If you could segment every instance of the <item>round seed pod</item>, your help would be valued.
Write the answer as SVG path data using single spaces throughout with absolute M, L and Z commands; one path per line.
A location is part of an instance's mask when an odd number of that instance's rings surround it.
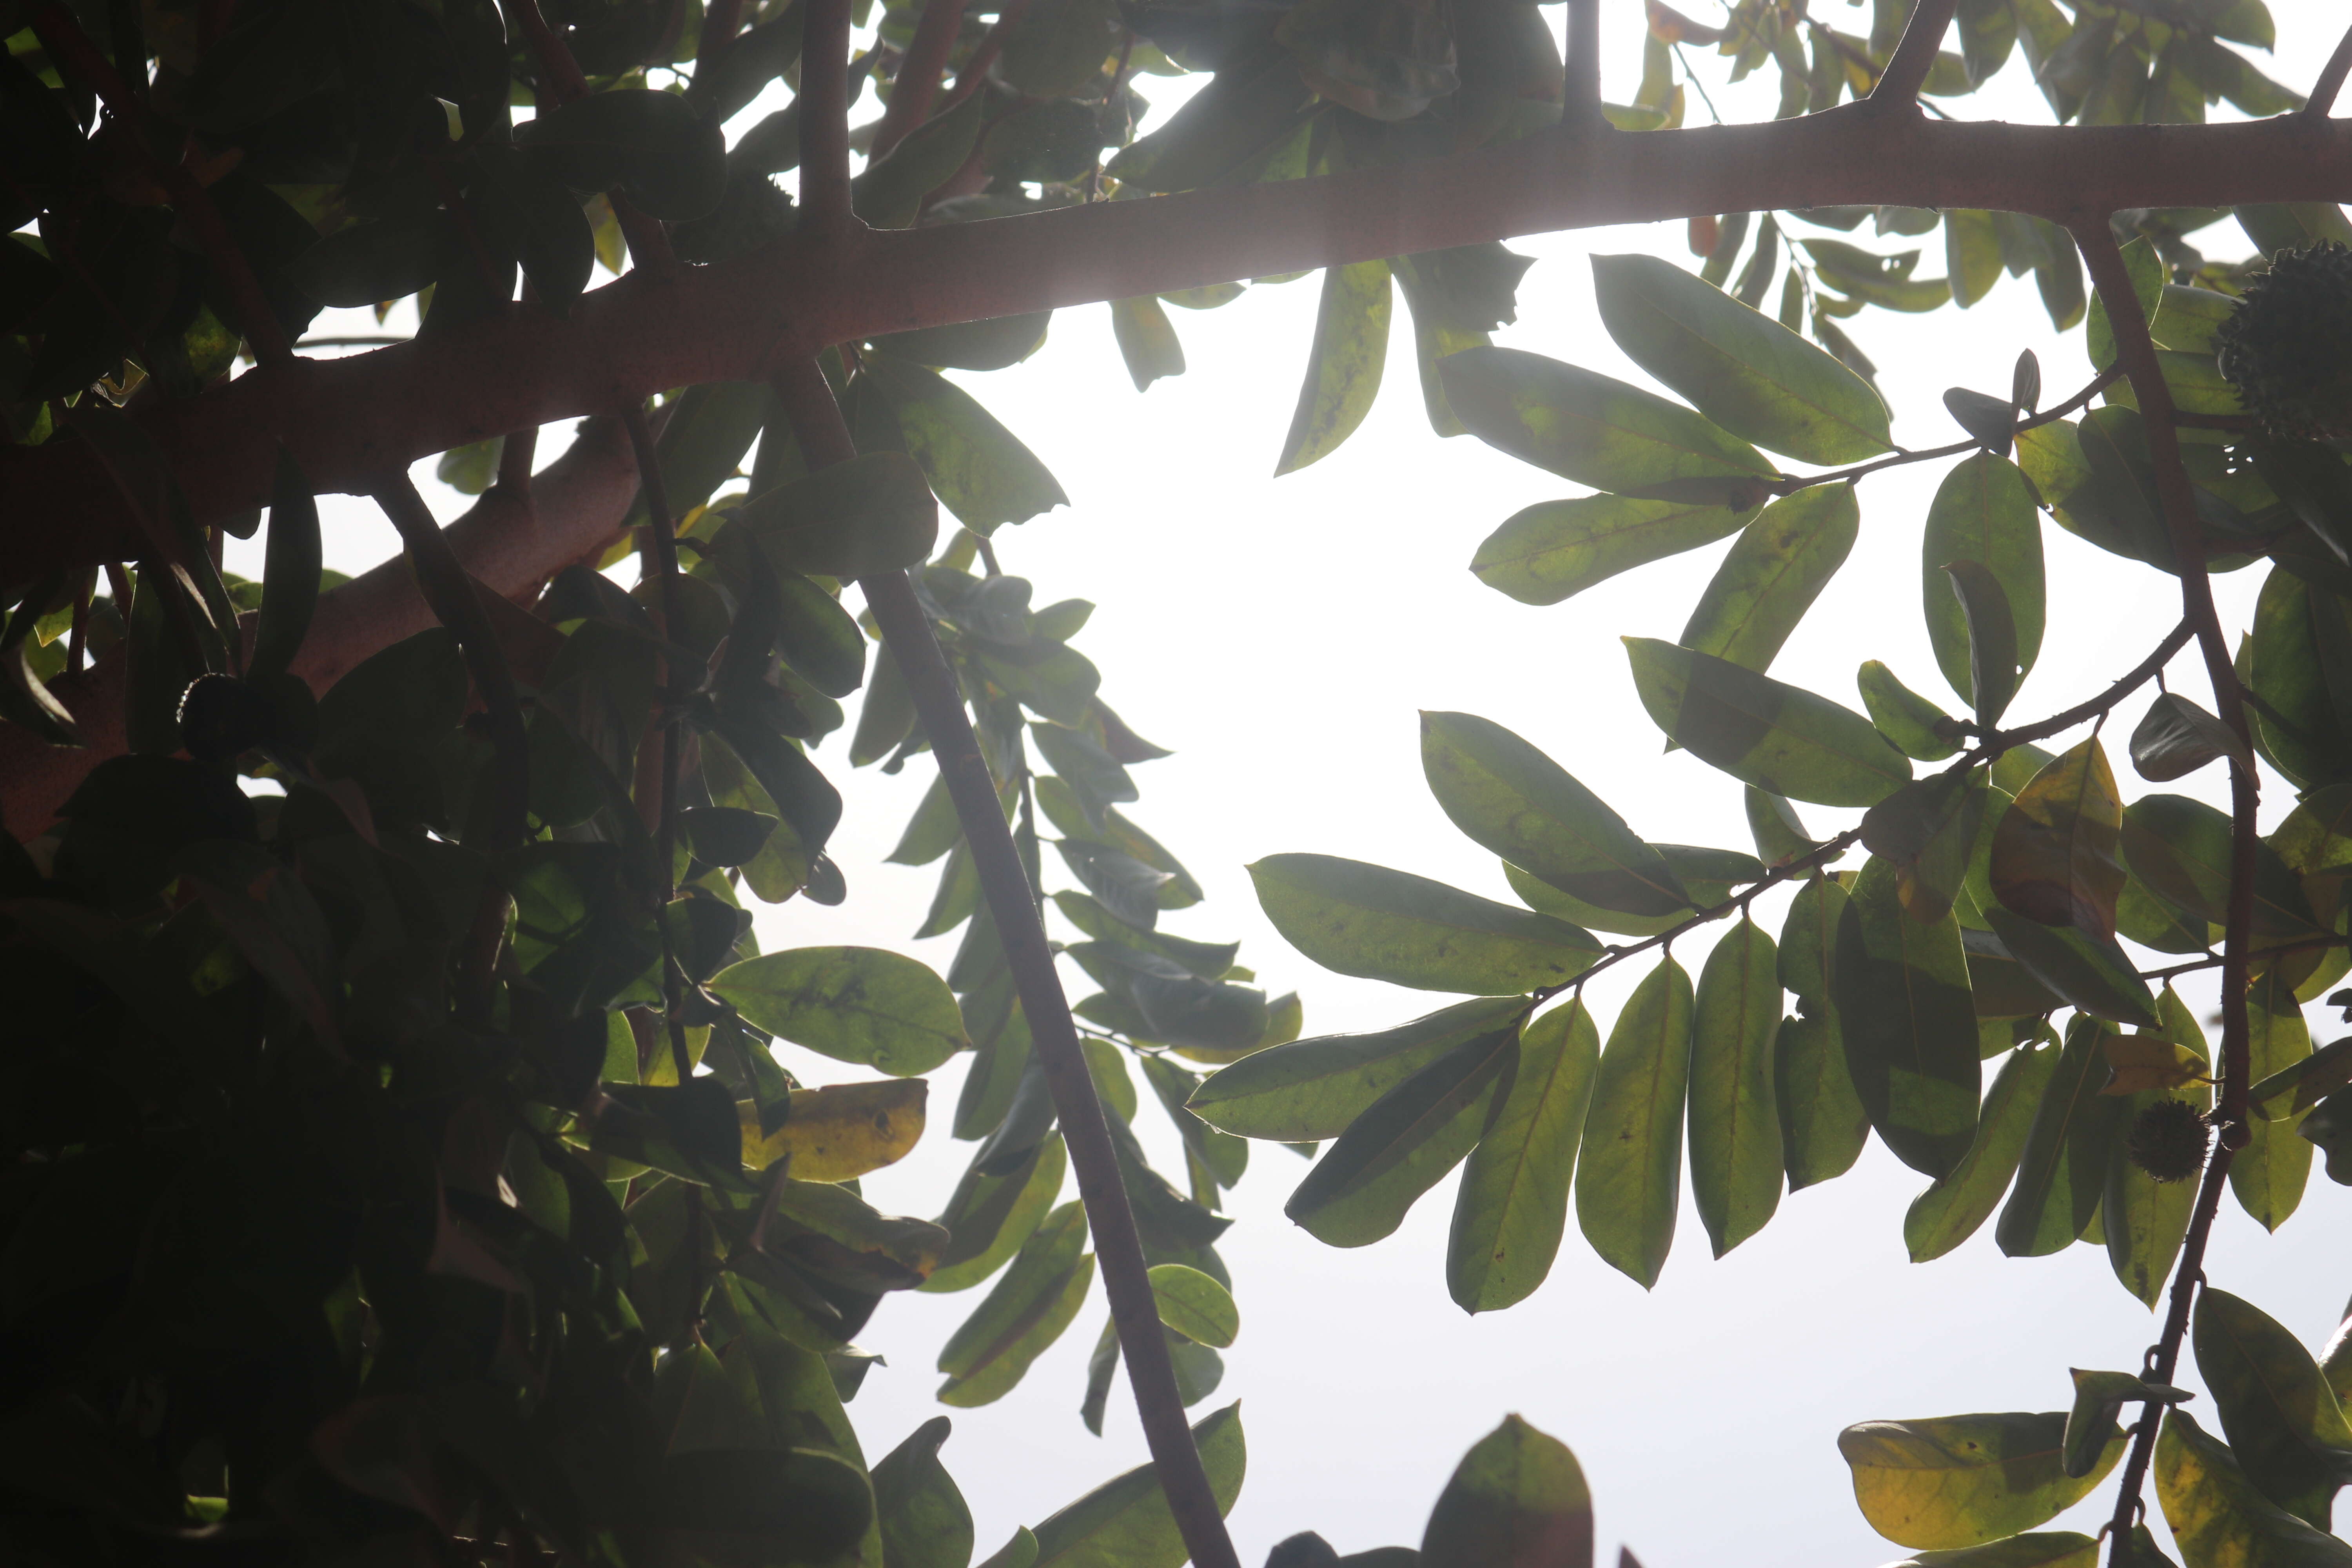
M 2242 402 L 2266 434 L 2284 440 L 2352 441 L 2352 249 L 2336 242 L 2326 242 L 2300 250 L 2279 252 L 2266 271 L 2255 277 L 2216 338 L 2219 368 L 2237 389 Z
M 177 714 L 183 744 L 192 758 L 205 762 L 226 762 L 272 738 L 278 719 L 270 699 L 257 687 L 227 675 L 209 672 L 192 682 L 184 691 Z
M 2168 1099 L 2157 1101 L 2139 1111 L 2127 1131 L 2126 1151 L 2131 1162 L 2158 1183 L 2170 1183 L 2193 1178 L 2201 1170 L 2211 1131 L 2202 1114 L 2186 1101 Z

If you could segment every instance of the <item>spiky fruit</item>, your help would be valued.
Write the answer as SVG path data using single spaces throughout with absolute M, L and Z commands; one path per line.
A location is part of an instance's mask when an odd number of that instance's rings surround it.
M 2126 1151 L 2132 1163 L 2159 1184 L 2177 1182 L 2195 1176 L 2202 1167 L 2210 1131 L 2202 1114 L 2186 1101 L 2168 1099 L 2151 1103 L 2137 1115 L 2127 1133 Z
M 2333 241 L 2275 255 L 2268 270 L 2255 277 L 2215 339 L 2220 369 L 2237 389 L 2242 402 L 2266 433 L 2282 439 L 2352 442 L 2352 249 Z

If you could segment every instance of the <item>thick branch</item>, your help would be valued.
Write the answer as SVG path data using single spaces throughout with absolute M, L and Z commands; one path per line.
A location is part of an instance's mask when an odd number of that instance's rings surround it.
M 965 13 L 963 0 L 928 0 L 907 53 L 894 80 L 886 111 L 874 137 L 869 156 L 875 160 L 880 159 L 928 117 Z
M 1917 0 L 1893 56 L 1870 93 L 1868 102 L 1874 106 L 1916 113 L 1919 93 L 1934 63 L 1957 7 L 1958 0 Z
M 1769 124 L 1594 137 L 1549 132 L 1453 157 L 1323 177 L 908 230 L 851 231 L 845 243 L 801 233 L 736 262 L 686 269 L 660 289 L 623 279 L 585 296 L 563 321 L 540 311 L 511 311 L 456 334 L 308 365 L 301 396 L 283 396 L 253 375 L 194 400 L 157 400 L 140 416 L 180 479 L 197 521 L 209 523 L 267 502 L 279 433 L 326 491 L 362 489 L 370 477 L 427 455 L 536 425 L 627 407 L 669 387 L 763 376 L 772 357 L 804 356 L 833 342 L 1552 230 L 1738 210 L 1872 204 L 2026 210 L 2061 220 L 2116 208 L 2352 198 L 2352 122 L 2288 118 L 2255 123 L 2079 128 L 1902 121 L 1853 107 Z M 0 541 L 0 580 L 18 581 L 136 552 L 127 521 L 84 452 L 54 443 L 0 451 L 0 496 L 16 515 L 74 518 L 75 526 L 15 529 Z
M 1600 0 L 1568 0 L 1565 93 L 1563 108 L 1563 123 L 1589 128 L 1607 124 L 1601 113 L 1599 26 Z
M 814 220 L 810 226 L 821 243 L 835 242 L 856 230 L 851 213 L 848 132 L 847 67 L 851 32 L 848 0 L 809 0 L 804 16 L 800 121 L 802 205 Z
M 1190 1430 L 1117 1156 L 1021 858 L 1002 811 L 997 790 L 969 721 L 960 683 L 942 654 L 905 571 L 861 578 L 858 583 L 905 679 L 961 822 L 1048 1085 L 1077 1183 L 1144 1432 L 1162 1488 L 1195 1568 L 1240 1568 Z M 822 467 L 855 456 L 855 447 L 822 374 L 812 360 L 779 368 L 773 384 L 812 466 Z

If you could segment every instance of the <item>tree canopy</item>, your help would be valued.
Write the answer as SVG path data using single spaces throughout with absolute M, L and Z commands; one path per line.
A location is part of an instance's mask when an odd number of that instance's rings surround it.
M 2352 129 L 2332 117 L 2352 34 L 2300 91 L 2256 63 L 2274 37 L 2263 0 L 1876 0 L 1853 19 L 1749 0 L 1705 23 L 1649 0 L 1637 91 L 1603 100 L 1597 1 L 1343 0 L 2 0 L 9 236 L 1 245 L 0 952 L 16 1050 L 0 1288 L 0 1541 L 27 1563 L 834 1564 L 861 1568 L 1237 1568 L 1223 1522 L 1247 1468 L 1238 1405 L 1213 1407 L 1249 1292 L 1217 1253 L 1255 1142 L 1310 1156 L 1286 1208 L 1312 1246 L 1374 1246 L 1457 1169 L 1444 1285 L 1465 1313 L 1508 1310 L 1542 1283 L 1569 1232 L 1646 1287 L 1672 1250 L 1685 1182 L 1717 1258 L 1877 1142 L 1927 1181 L 1903 1227 L 1920 1261 L 1985 1230 L 2012 1258 L 2095 1244 L 2161 1327 L 2031 1412 L 1859 1421 L 1837 1437 L 1863 1517 L 1923 1568 L 2162 1563 L 2149 1494 L 2186 1568 L 2352 1563 L 2330 1510 L 2352 1467 L 2352 1348 L 2311 1348 L 2203 1267 L 2225 1199 L 2273 1231 L 2295 1211 L 2314 1163 L 2352 1184 L 2352 1038 L 2314 1047 L 2308 1012 L 2352 1005 Z M 1575 487 L 1499 521 L 1468 564 L 1486 587 L 1536 606 L 1728 540 L 1677 638 L 1626 637 L 1627 672 L 1656 731 L 1744 799 L 1749 848 L 1649 842 L 1559 759 L 1475 712 L 1420 716 L 1427 788 L 1517 903 L 1355 858 L 1277 852 L 1248 868 L 1273 928 L 1323 968 L 1435 995 L 1375 1032 L 1319 1036 L 1225 943 L 1162 929 L 1204 889 L 1145 826 L 1136 771 L 1165 753 L 1106 701 L 1081 599 L 1038 605 L 1007 532 L 1068 498 L 972 383 L 1032 355 L 1058 308 L 1106 304 L 1136 392 L 1186 369 L 1178 320 L 1319 268 L 1318 321 L 1277 476 L 1330 457 L 1374 405 L 1402 293 L 1426 419 Z M 1079 1414 L 1098 1433 L 1123 1367 L 1153 1458 L 989 1549 L 940 1454 L 949 1416 L 869 1459 L 850 1415 L 896 1291 L 975 1293 L 938 1361 L 943 1405 L 991 1405 L 1079 1320 L 1098 1274 L 1107 1300 Z M 1568 1447 L 1511 1415 L 1462 1458 L 1418 1542 L 1342 1558 L 1311 1530 L 1277 1545 L 1268 1568 L 1586 1568 L 1592 1499 Z M 2091 379 L 1947 391 L 1948 445 L 1899 448 L 1869 353 L 1871 312 L 1970 308 L 2007 273 L 2084 343 Z M 1776 679 L 1773 662 L 1856 543 L 1874 474 L 1926 463 L 1942 476 L 1918 531 L 1920 608 L 1938 679 L 1864 658 L 1851 698 Z M 940 868 L 920 938 L 961 933 L 949 965 L 845 942 L 762 951 L 750 905 L 837 906 L 858 872 L 827 853 L 861 767 L 931 780 L 890 860 Z M 1695 260 L 1594 256 L 1596 318 L 1649 386 L 1495 342 L 1542 279 L 1503 240 L 1560 227 L 1675 219 Z M 2179 603 L 2064 712 L 2017 706 L 2053 616 L 2105 586 L 2044 572 L 2042 521 L 2177 584 Z M 968 1057 L 945 1132 L 975 1147 L 930 1220 L 885 1214 L 859 1188 L 932 1131 L 927 1075 Z M 323 565 L 319 496 L 367 496 L 404 553 L 350 580 Z M 1967 120 L 1969 95 L 2003 70 L 2031 73 L 2053 124 Z M 1771 121 L 1702 127 L 1709 79 L 1777 81 Z M 371 307 L 414 335 L 331 360 L 320 313 Z M 473 509 L 444 528 L 408 473 L 432 456 Z M 2043 1527 L 2113 1482 L 2105 1540 Z M 2224 624 L 2211 576 L 2263 574 L 2250 622 Z M 1613 1018 L 1587 1007 L 1586 984 L 1621 965 L 1643 975 Z M 223 540 L 266 532 L 258 581 L 224 571 Z M 2215 1039 L 2172 982 L 2219 979 Z M 570 447 L 541 466 L 539 430 L 584 416 Z M 803 1051 L 866 1073 L 816 1088 Z

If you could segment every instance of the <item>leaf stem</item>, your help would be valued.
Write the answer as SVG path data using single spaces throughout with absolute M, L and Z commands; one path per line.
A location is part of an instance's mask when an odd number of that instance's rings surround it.
M 996 18 L 959 73 L 956 81 L 939 105 L 939 113 L 951 110 L 984 84 L 989 69 L 996 59 L 1009 33 L 1018 26 L 1027 5 L 1027 0 L 1005 0 Z
M 1568 0 L 1563 125 L 1580 130 L 1610 128 L 1601 108 L 1599 16 L 1601 0 Z
M 2141 410 L 2159 499 L 2166 517 L 2188 625 L 2194 628 L 2214 693 L 2217 714 L 2252 754 L 2250 731 L 2242 691 L 2213 600 L 2191 482 L 2182 461 L 2170 395 L 2139 299 L 2105 215 L 2078 220 L 2070 227 L 2112 326 L 2117 356 Z M 2221 1094 L 2213 1117 L 2218 1134 L 2177 1268 L 2167 1321 L 2151 1363 L 2160 1381 L 2168 1378 L 2188 1325 L 2189 1308 L 2231 1152 L 2248 1141 L 2247 1092 L 2250 1082 L 2249 956 L 2258 832 L 2259 782 L 2250 763 L 2232 757 L 2231 872 L 2220 986 L 2222 1015 Z M 2129 1568 L 2131 1531 L 2158 1422 L 2143 1417 L 2126 1466 L 2111 1531 L 2110 1568 Z
M 2348 75 L 2352 75 L 2352 30 L 2347 30 L 2326 62 L 2315 82 L 2303 112 L 2315 120 L 2324 120 L 2330 117 L 2336 100 Z
M 849 164 L 847 70 L 850 33 L 849 0 L 808 0 L 804 22 L 800 129 L 802 152 L 801 202 L 818 229 L 835 237 L 847 231 L 853 221 Z
M 1144 1432 L 1163 1492 L 1195 1568 L 1240 1568 L 1189 1426 L 1146 1270 L 1146 1261 L 1104 1112 L 1084 1056 L 1027 877 L 965 709 L 963 694 L 932 632 L 907 572 L 898 569 L 857 580 L 909 689 L 958 816 L 1051 1092 L 1085 1208 Z M 772 383 L 813 468 L 854 457 L 856 448 L 822 372 L 813 361 L 788 361 Z
M 2246 955 L 2250 964 L 2254 961 L 2313 950 L 2352 944 L 2352 936 L 2325 935 L 2252 951 Z M 2181 975 L 2224 965 L 2229 960 L 2209 952 L 2199 959 L 2161 969 L 2140 973 L 2138 978 L 2149 982 L 2166 982 Z
M 1801 489 L 1835 482 L 1851 482 L 1888 468 L 1961 455 L 1981 448 L 1984 443 L 1970 439 L 1938 447 L 1904 451 L 1843 469 L 1809 476 L 1785 476 L 1767 487 L 1769 493 L 1785 496 Z M 2062 404 L 2019 420 L 2012 428 L 2012 440 L 2017 434 L 2061 420 L 2087 405 L 2095 395 L 2125 374 L 2121 368 L 2110 367 Z

